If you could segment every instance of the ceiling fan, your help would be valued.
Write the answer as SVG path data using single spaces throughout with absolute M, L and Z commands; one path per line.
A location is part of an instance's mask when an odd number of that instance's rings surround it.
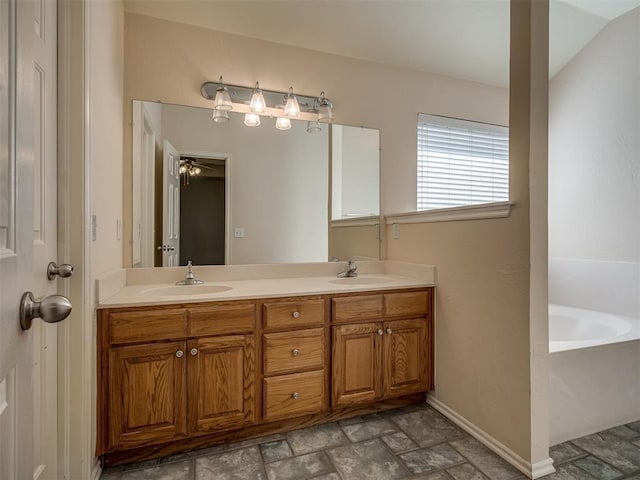
M 183 185 L 188 185 L 191 177 L 200 175 L 203 169 L 214 170 L 213 166 L 198 162 L 196 159 L 186 157 L 180 159 L 179 173 L 182 177 L 183 181 Z

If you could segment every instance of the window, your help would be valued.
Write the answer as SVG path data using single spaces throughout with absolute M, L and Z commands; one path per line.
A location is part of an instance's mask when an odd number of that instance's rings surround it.
M 425 114 L 418 114 L 417 155 L 417 210 L 426 210 L 505 201 L 509 200 L 509 148 L 508 127 L 500 126 Z

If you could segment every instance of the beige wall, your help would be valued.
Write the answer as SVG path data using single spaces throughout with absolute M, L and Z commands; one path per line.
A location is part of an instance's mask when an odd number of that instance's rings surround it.
M 436 398 L 511 449 L 525 460 L 536 462 L 546 459 L 548 443 L 546 408 L 547 377 L 546 372 L 546 248 L 546 81 L 546 64 L 544 58 L 531 58 L 533 32 L 528 26 L 531 19 L 528 1 L 511 2 L 519 7 L 512 12 L 512 65 L 510 119 L 510 200 L 516 203 L 509 218 L 499 219 L 400 225 L 400 239 L 393 239 L 389 228 L 386 235 L 387 258 L 437 265 L 436 320 Z M 530 230 L 532 203 L 536 208 L 536 231 Z M 530 192 L 530 169 L 535 172 L 536 190 Z M 538 316 L 535 325 L 529 325 L 530 310 Z M 534 267 L 545 272 L 529 279 Z M 535 313 L 529 300 L 535 288 Z M 534 260 L 530 255 L 535 245 L 539 252 Z M 530 348 L 534 348 L 536 357 L 532 367 Z M 532 386 L 531 376 L 537 377 L 537 384 Z M 529 62 L 535 62 L 533 74 Z M 545 26 L 537 33 L 545 34 Z
M 89 64 L 90 74 L 90 150 L 92 183 L 91 188 L 91 203 L 92 213 L 97 215 L 97 239 L 92 245 L 92 274 L 97 276 L 122 266 L 122 241 L 117 238 L 117 223 L 122 221 L 122 148 L 123 136 L 122 125 L 123 111 L 122 107 L 124 68 L 123 61 L 124 20 L 122 3 L 118 0 L 92 2 L 90 26 L 91 47 Z

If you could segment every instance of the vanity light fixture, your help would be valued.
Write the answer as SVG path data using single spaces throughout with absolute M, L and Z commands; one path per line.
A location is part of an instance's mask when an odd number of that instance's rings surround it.
M 291 129 L 291 122 L 289 118 L 285 117 L 278 117 L 275 125 L 277 130 L 287 130 Z
M 250 103 L 250 108 L 252 112 L 257 113 L 264 113 L 266 110 L 266 103 L 262 91 L 259 86 L 259 82 L 256 82 L 255 86 Z
M 255 113 L 246 113 L 245 115 L 244 124 L 247 126 L 258 126 L 261 124 L 260 115 L 259 115 Z
M 286 102 L 284 112 L 287 116 L 292 117 L 297 117 L 300 113 L 300 107 L 297 99 L 293 91 L 293 87 L 290 87 L 288 93 L 286 97 Z
M 224 110 L 218 110 L 214 109 L 213 112 L 213 121 L 217 123 L 224 123 L 229 121 L 229 118 L 228 111 Z
M 220 76 L 218 89 L 217 87 L 214 104 L 214 110 L 232 110 L 233 108 L 230 95 L 228 90 L 223 81 L 222 76 Z
M 259 126 L 261 121 L 260 116 L 268 116 L 276 119 L 276 128 L 280 130 L 287 130 L 292 128 L 290 118 L 307 121 L 307 132 L 316 133 L 322 130 L 318 122 L 329 123 L 333 122 L 333 106 L 323 91 L 319 97 L 299 95 L 294 94 L 293 87 L 289 88 L 287 93 L 261 89 L 258 81 L 253 88 L 234 85 L 224 85 L 221 76 L 219 82 L 205 82 L 201 87 L 201 93 L 203 97 L 214 102 L 213 120 L 217 123 L 229 122 L 228 110 L 232 110 L 245 114 L 244 124 L 248 126 Z

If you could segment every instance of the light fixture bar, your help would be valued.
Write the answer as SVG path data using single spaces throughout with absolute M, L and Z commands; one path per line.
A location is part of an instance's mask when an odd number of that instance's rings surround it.
M 215 100 L 218 89 L 222 86 L 226 87 L 231 100 L 234 112 L 245 113 L 257 113 L 251 110 L 250 103 L 256 88 L 225 84 L 224 85 L 214 82 L 205 82 L 201 87 L 201 93 L 204 98 L 208 100 Z M 277 118 L 286 116 L 284 109 L 288 93 L 261 89 L 261 92 L 265 101 L 265 111 L 259 115 Z M 300 112 L 296 118 L 297 120 L 312 121 L 318 121 L 318 102 L 319 98 L 315 96 L 301 95 L 297 93 L 295 95 L 299 106 Z

